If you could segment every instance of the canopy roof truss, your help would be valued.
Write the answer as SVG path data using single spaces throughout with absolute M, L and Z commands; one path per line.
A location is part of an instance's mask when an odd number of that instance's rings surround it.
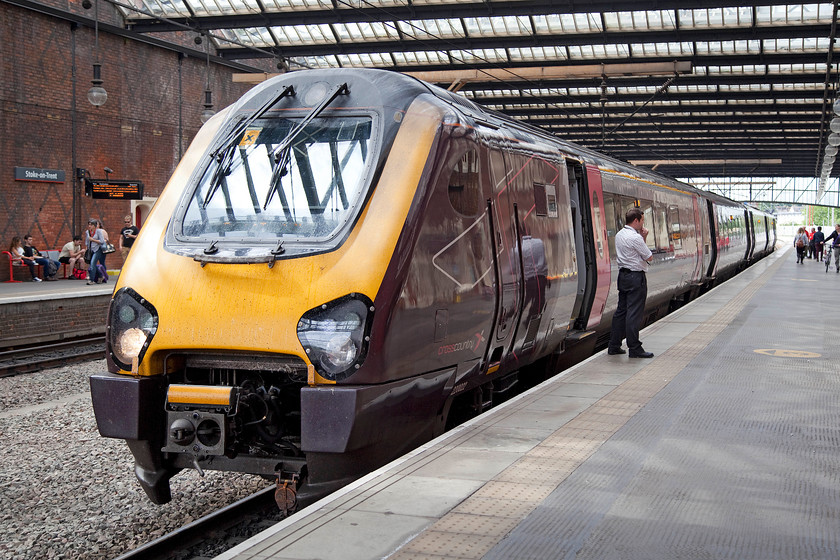
M 183 33 L 186 28 L 211 36 L 216 55 L 228 60 L 264 66 L 253 59 L 275 59 L 279 68 L 375 67 L 410 73 L 454 90 L 479 103 L 548 130 L 565 139 L 679 177 L 819 177 L 839 79 L 832 47 L 836 33 L 837 3 L 792 4 L 767 0 L 661 0 L 646 4 L 631 0 L 192 0 L 108 0 L 124 12 L 126 29 L 160 38 Z

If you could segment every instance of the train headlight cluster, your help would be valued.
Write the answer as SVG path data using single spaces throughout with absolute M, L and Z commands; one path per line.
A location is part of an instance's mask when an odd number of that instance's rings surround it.
M 158 324 L 158 316 L 154 307 L 146 300 L 130 288 L 123 288 L 117 292 L 111 302 L 109 313 L 108 347 L 112 358 L 121 368 L 130 371 L 133 359 L 142 360 L 149 343 L 156 333 Z
M 298 324 L 297 333 L 300 341 L 319 375 L 330 380 L 341 380 L 352 374 L 360 367 L 366 356 L 369 340 L 370 319 L 373 311 L 373 306 L 369 299 L 360 294 L 350 294 L 309 311 L 302 316 Z

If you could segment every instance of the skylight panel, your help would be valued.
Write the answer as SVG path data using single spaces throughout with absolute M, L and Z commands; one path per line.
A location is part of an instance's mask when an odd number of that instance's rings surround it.
M 446 39 L 457 38 L 461 38 L 465 36 L 464 28 L 459 19 L 436 19 L 432 20 L 420 20 L 402 21 L 396 22 L 399 29 L 404 35 L 417 39 L 442 38 Z
M 676 25 L 672 11 L 652 10 L 654 11 L 609 12 L 603 14 L 605 25 L 607 31 L 636 31 L 669 30 L 675 29 Z
M 252 11 L 248 6 L 241 2 L 237 2 L 239 10 L 237 10 L 231 2 L 226 0 L 189 0 L 190 5 L 197 16 L 216 15 L 230 15 L 238 13 L 251 13 Z
M 138 8 L 146 11 L 158 16 L 169 17 L 190 17 L 190 12 L 185 2 L 181 0 L 130 0 L 130 4 Z M 138 12 L 129 11 L 127 14 L 145 18 L 146 16 L 142 15 Z
M 358 53 L 360 54 L 337 55 L 337 59 L 342 67 L 350 67 L 359 68 L 376 67 L 380 68 L 393 66 L 393 61 L 388 53 Z
M 807 25 L 832 23 L 833 7 L 829 2 L 820 4 L 801 4 L 766 6 L 760 6 L 756 8 L 756 21 L 758 25 Z
M 374 22 L 342 23 L 333 24 L 333 28 L 338 36 L 339 41 L 354 42 L 362 42 L 372 40 L 398 40 L 399 36 L 394 25 L 390 23 Z
M 522 16 L 506 16 L 502 17 L 492 17 L 464 18 L 464 24 L 468 36 L 475 37 L 484 37 L 515 36 L 532 35 L 532 30 L 529 18 Z
M 531 62 L 535 61 L 558 60 L 564 61 L 568 59 L 567 50 L 562 47 L 526 47 L 522 48 L 509 48 L 508 51 L 511 61 L 527 61 Z
M 507 63 L 506 51 L 500 48 L 498 49 L 487 49 L 459 50 L 449 51 L 454 61 L 471 64 L 487 62 L 494 63 Z
M 679 23 L 681 29 L 737 28 L 740 27 L 748 27 L 752 25 L 752 11 L 750 7 L 729 7 L 725 8 L 697 9 L 680 9 L 678 12 Z
M 711 76 L 718 75 L 764 75 L 767 71 L 767 65 L 735 65 L 733 66 L 719 66 L 697 67 L 694 68 L 694 72 L 704 74 Z
M 328 25 L 318 24 L 320 25 L 304 25 L 277 27 L 272 28 L 273 33 L 281 44 L 331 44 L 335 43 L 335 39 Z
M 830 39 L 826 38 L 802 38 L 780 39 L 767 39 L 763 41 L 764 51 L 768 53 L 806 53 L 823 52 L 827 51 Z
M 274 41 L 266 28 L 243 28 L 239 29 L 220 29 L 214 33 L 232 41 L 236 41 L 243 44 L 259 48 L 274 45 Z
M 438 64 L 448 64 L 450 61 L 447 53 L 440 51 L 408 51 L 406 52 L 399 52 L 393 53 L 394 59 L 398 65 L 415 65 Z
M 325 10 L 334 8 L 333 4 L 328 0 L 262 0 L 263 4 L 268 12 L 291 11 L 302 11 L 312 9 L 320 9 Z M 246 0 L 246 2 L 256 4 L 256 0 Z
M 670 56 L 693 56 L 693 44 L 689 42 L 668 42 L 666 43 L 647 43 L 633 44 L 629 45 L 629 50 L 635 56 L 653 57 Z
M 630 56 L 629 50 L 627 45 L 604 45 L 595 44 L 591 45 L 573 45 L 568 47 L 570 60 L 583 59 L 590 60 L 594 59 L 601 60 L 609 58 L 618 58 Z
M 293 68 L 296 66 L 304 68 L 336 68 L 340 66 L 335 56 L 331 55 L 326 56 L 318 56 L 296 57 L 291 58 L 290 61 Z
M 761 44 L 759 40 L 738 40 L 740 41 L 702 42 L 696 42 L 697 55 L 742 54 L 748 53 L 751 54 L 757 54 L 760 52 Z
M 560 14 L 536 15 L 532 17 L 537 34 L 543 35 L 550 34 L 575 33 L 599 33 L 603 31 L 600 13 L 579 14 Z
M 721 92 L 767 92 L 772 91 L 773 87 L 769 84 L 719 84 L 719 88 Z

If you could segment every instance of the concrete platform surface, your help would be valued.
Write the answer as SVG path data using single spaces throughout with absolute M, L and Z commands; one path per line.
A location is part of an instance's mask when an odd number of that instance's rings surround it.
M 657 355 L 649 361 L 601 353 L 501 406 L 465 424 L 298 513 L 222 555 L 217 560 L 366 559 L 662 559 L 839 559 L 840 547 L 840 347 L 835 319 L 840 316 L 840 276 L 811 261 L 799 266 L 792 251 L 779 252 L 642 332 L 645 348 Z

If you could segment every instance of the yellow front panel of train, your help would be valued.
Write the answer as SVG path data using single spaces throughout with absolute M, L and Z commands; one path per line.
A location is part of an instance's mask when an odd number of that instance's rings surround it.
M 442 115 L 440 108 L 416 99 L 403 118 L 389 157 L 373 193 L 348 239 L 335 251 L 318 255 L 280 260 L 270 269 L 267 264 L 231 264 L 207 263 L 204 267 L 192 259 L 167 252 L 163 247 L 166 227 L 189 177 L 215 132 L 204 128 L 191 146 L 147 220 L 116 287 L 131 287 L 155 306 L 160 317 L 157 332 L 137 372 L 141 375 L 161 374 L 166 351 L 174 350 L 230 350 L 274 352 L 297 355 L 307 360 L 297 336 L 297 322 L 304 313 L 317 306 L 352 292 L 361 293 L 374 300 L 386 271 L 428 158 Z

